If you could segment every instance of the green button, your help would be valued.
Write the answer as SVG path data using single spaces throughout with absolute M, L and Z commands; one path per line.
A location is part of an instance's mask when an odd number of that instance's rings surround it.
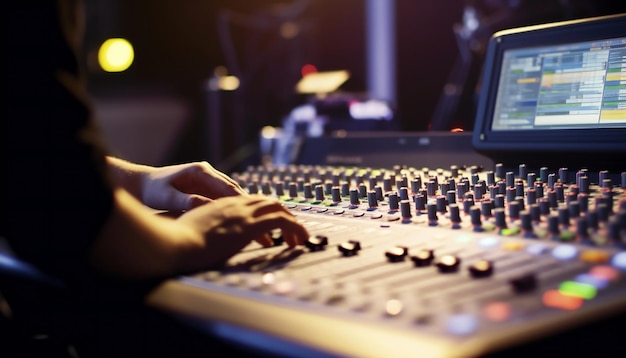
M 596 296 L 597 290 L 595 287 L 589 284 L 582 283 L 571 281 L 566 281 L 561 283 L 559 287 L 559 292 L 565 295 L 579 297 L 588 300 L 592 299 Z

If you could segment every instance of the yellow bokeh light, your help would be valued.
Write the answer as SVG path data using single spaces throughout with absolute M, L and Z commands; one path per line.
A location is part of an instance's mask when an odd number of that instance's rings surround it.
M 134 58 L 134 51 L 130 42 L 122 38 L 109 38 L 101 46 L 98 53 L 98 61 L 101 68 L 107 72 L 122 72 L 129 68 L 133 62 Z

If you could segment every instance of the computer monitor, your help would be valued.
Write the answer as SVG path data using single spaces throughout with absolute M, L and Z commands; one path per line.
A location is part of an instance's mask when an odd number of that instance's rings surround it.
M 575 166 L 601 170 L 622 167 L 626 161 L 626 14 L 526 27 L 498 32 L 490 40 L 486 56 L 482 89 L 473 136 L 473 144 L 476 150 L 499 162 L 524 163 L 544 165 Z

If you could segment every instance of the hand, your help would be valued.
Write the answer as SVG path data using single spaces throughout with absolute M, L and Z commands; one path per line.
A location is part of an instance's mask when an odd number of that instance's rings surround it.
M 189 210 L 222 197 L 247 194 L 235 181 L 206 162 L 195 162 L 184 164 L 155 168 L 144 176 L 141 191 L 141 199 L 144 204 L 156 209 L 175 211 Z
M 204 234 L 208 256 L 205 261 L 209 265 L 220 265 L 247 245 L 252 239 L 267 247 L 274 244 L 268 233 L 274 229 L 281 229 L 284 240 L 291 247 L 304 244 L 309 235 L 305 228 L 297 222 L 296 218 L 276 200 L 256 195 L 226 197 L 212 201 L 211 203 L 182 214 L 177 220 Z

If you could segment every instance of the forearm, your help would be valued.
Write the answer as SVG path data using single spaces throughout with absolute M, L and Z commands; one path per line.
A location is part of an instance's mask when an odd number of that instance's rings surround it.
M 198 259 L 188 260 L 204 250 L 205 242 L 202 236 L 190 228 L 172 219 L 155 215 L 123 190 L 116 188 L 114 208 L 103 229 L 94 244 L 91 251 L 90 260 L 94 267 L 103 274 L 128 279 L 143 279 L 167 277 L 196 268 Z

